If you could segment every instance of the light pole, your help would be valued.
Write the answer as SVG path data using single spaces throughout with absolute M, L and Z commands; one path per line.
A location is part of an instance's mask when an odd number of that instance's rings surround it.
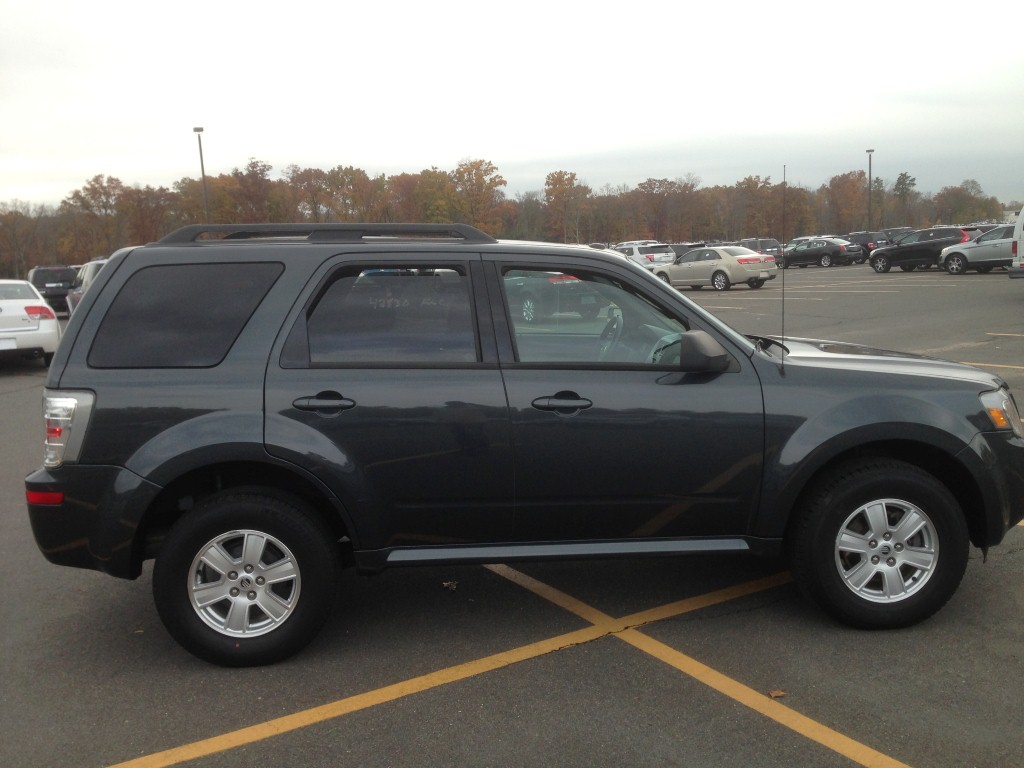
M 197 134 L 200 161 L 201 167 L 201 172 L 203 195 L 206 223 L 210 225 L 210 215 L 204 161 L 203 156 L 202 137 L 203 127 L 194 127 L 193 131 Z
M 866 151 L 868 158 L 869 169 L 868 178 L 868 224 L 867 229 L 872 230 L 872 156 L 875 149 L 867 149 Z

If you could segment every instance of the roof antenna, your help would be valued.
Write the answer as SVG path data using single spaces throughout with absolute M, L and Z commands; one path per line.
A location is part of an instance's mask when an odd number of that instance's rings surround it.
M 782 200 L 782 242 L 780 250 L 780 254 L 782 262 L 781 266 L 782 278 L 782 283 L 781 340 L 782 345 L 781 358 L 781 372 L 784 373 L 785 359 L 786 355 L 785 342 L 785 286 L 786 280 L 785 276 L 787 271 L 785 268 L 785 247 L 786 239 L 785 235 L 786 227 L 786 192 L 787 188 L 786 175 L 786 166 L 785 163 L 783 167 Z

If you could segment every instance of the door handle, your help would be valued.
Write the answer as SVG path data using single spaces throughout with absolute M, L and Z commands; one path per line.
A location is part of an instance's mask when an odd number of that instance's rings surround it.
M 292 404 L 294 408 L 304 411 L 313 411 L 323 415 L 335 415 L 356 406 L 355 401 L 344 397 L 336 392 L 321 392 L 316 395 L 297 398 Z
M 591 407 L 593 403 L 589 399 L 583 398 L 573 392 L 562 391 L 552 396 L 539 397 L 532 401 L 531 406 L 542 411 L 552 411 L 562 415 L 574 415 L 580 411 Z

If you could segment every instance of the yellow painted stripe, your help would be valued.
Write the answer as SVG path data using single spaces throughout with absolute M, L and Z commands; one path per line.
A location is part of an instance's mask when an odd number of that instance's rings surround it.
M 405 681 L 224 734 L 117 764 L 109 768 L 164 768 L 247 745 L 420 692 L 472 677 L 575 645 L 592 641 L 609 633 L 601 627 L 592 626 L 586 628 L 473 661 L 444 669 Z
M 717 671 L 639 632 L 635 627 L 735 599 L 790 582 L 791 575 L 783 573 L 633 614 L 616 620 L 554 588 L 506 566 L 488 566 L 488 568 L 561 607 L 589 621 L 600 622 L 605 626 L 619 626 L 614 632 L 616 637 L 647 653 L 739 703 L 863 766 L 871 768 L 908 768 L 905 764 L 894 759 L 821 724 Z
M 896 760 L 817 722 L 774 700 L 661 643 L 636 630 L 626 630 L 616 636 L 636 648 L 654 657 L 745 706 L 860 765 L 870 768 L 909 768 L 906 764 Z

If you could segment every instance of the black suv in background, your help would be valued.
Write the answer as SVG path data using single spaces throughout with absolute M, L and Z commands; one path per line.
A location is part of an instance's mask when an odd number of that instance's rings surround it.
M 40 293 L 54 311 L 68 311 L 67 295 L 77 274 L 76 268 L 69 266 L 38 266 L 29 270 L 27 278 Z
M 748 248 L 758 253 L 765 255 L 771 255 L 780 261 L 782 254 L 782 247 L 778 240 L 771 238 L 756 237 L 754 238 L 745 238 L 738 241 L 737 245 Z
M 869 257 L 870 266 L 878 273 L 887 273 L 894 265 L 904 271 L 911 271 L 918 267 L 927 268 L 936 264 L 940 253 L 945 247 L 970 240 L 978 232 L 950 226 L 939 226 L 911 232 L 903 235 L 893 244 L 876 248 Z
M 38 547 L 54 563 L 135 579 L 150 558 L 155 605 L 170 635 L 196 656 L 222 665 L 259 665 L 289 657 L 312 639 L 331 612 L 343 563 L 368 573 L 402 565 L 600 557 L 739 553 L 787 557 L 801 589 L 838 620 L 857 627 L 901 627 L 928 618 L 954 594 L 966 568 L 969 546 L 994 547 L 1024 514 L 1024 428 L 1007 385 L 994 374 L 964 365 L 835 342 L 742 335 L 636 264 L 610 252 L 579 246 L 499 241 L 465 225 L 284 224 L 186 227 L 155 243 L 114 253 L 75 310 L 48 373 L 43 397 L 42 466 L 25 479 L 28 512 Z M 524 291 L 539 282 L 571 301 L 541 316 L 522 312 Z
M 855 263 L 863 263 L 876 248 L 885 246 L 891 244 L 886 234 L 880 231 L 858 231 L 839 236 L 840 238 L 856 244 L 860 245 L 863 253 L 861 257 L 855 259 Z

